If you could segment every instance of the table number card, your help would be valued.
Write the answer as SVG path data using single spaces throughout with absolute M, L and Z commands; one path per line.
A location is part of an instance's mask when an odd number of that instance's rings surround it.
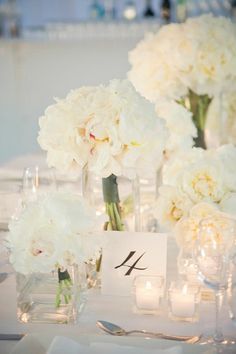
M 101 290 L 103 295 L 107 295 L 130 296 L 132 289 L 133 278 L 138 275 L 160 275 L 166 278 L 167 246 L 167 234 L 157 233 L 113 232 L 105 232 L 106 241 L 103 246 L 102 271 L 102 286 Z

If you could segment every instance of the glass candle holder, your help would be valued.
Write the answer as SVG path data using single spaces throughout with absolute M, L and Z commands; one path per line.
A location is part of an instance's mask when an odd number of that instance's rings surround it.
M 173 320 L 191 322 L 196 322 L 198 319 L 198 307 L 200 300 L 200 287 L 196 285 L 191 287 L 187 282 L 182 282 L 178 283 L 176 282 L 172 282 L 168 291 L 168 295 L 169 317 Z
M 148 314 L 158 314 L 160 310 L 160 300 L 163 296 L 164 288 L 164 280 L 163 276 L 148 275 L 148 276 L 145 275 L 135 276 L 134 283 L 134 307 L 133 309 L 135 313 Z

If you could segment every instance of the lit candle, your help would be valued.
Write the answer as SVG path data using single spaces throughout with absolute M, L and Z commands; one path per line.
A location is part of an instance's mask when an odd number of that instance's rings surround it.
M 182 289 L 183 290 L 177 289 L 173 289 L 171 295 L 171 306 L 172 314 L 177 317 L 187 317 L 185 318 L 193 317 L 195 312 L 195 294 L 191 293 L 188 292 L 188 288 L 186 283 Z
M 136 304 L 137 308 L 141 309 L 152 310 L 158 309 L 159 305 L 159 301 L 161 293 L 160 292 L 160 288 L 156 285 L 158 284 L 154 284 L 150 281 L 146 281 L 144 286 L 141 284 L 136 286 Z

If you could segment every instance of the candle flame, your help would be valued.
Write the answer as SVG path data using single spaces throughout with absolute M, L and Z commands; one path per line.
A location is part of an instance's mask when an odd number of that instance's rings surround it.
M 147 290 L 151 290 L 152 289 L 152 285 L 150 281 L 147 281 L 146 284 L 146 288 Z
M 188 286 L 189 285 L 185 284 L 182 290 L 182 294 L 185 295 L 187 294 L 187 290 Z

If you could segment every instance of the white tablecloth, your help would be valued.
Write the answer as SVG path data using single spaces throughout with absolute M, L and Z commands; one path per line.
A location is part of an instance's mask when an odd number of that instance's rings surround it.
M 96 327 L 96 321 L 101 319 L 113 322 L 122 326 L 128 330 L 135 328 L 168 333 L 184 335 L 194 335 L 210 331 L 214 326 L 214 304 L 209 302 L 202 302 L 199 309 L 200 315 L 199 321 L 195 323 L 174 322 L 168 318 L 168 310 L 166 301 L 163 301 L 160 315 L 142 315 L 133 313 L 132 308 L 132 297 L 114 297 L 101 295 L 98 290 L 89 290 L 87 296 L 87 302 L 83 312 L 80 314 L 77 325 L 22 324 L 18 322 L 16 316 L 16 301 L 15 278 L 13 272 L 4 282 L 0 284 L 0 333 L 33 333 L 37 332 L 50 333 L 57 335 L 75 334 L 82 335 L 86 334 L 99 336 L 105 334 Z M 221 323 L 226 335 L 236 336 L 236 328 L 231 321 L 228 316 L 226 304 L 224 304 Z M 175 261 L 176 260 L 175 249 L 171 242 L 169 242 L 169 255 L 168 253 L 169 263 L 168 272 L 167 285 L 171 279 L 174 275 Z M 0 354 L 9 354 L 17 342 L 0 341 Z M 1 265 L 0 272 L 6 271 L 12 272 L 10 265 Z M 0 256 L 3 260 L 3 253 L 0 252 Z M 3 232 L 0 237 L 3 237 Z

